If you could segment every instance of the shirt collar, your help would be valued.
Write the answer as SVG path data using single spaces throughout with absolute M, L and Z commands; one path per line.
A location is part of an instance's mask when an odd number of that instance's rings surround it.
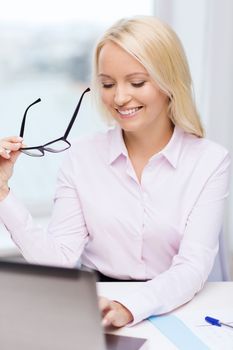
M 159 155 L 163 155 L 174 168 L 176 168 L 178 164 L 179 157 L 182 149 L 182 145 L 184 132 L 179 126 L 175 126 L 172 136 L 167 145 L 158 153 L 151 158 L 151 160 Z M 128 152 L 124 142 L 121 128 L 117 124 L 113 129 L 109 130 L 109 163 L 112 164 L 116 159 L 122 155 L 128 158 Z
M 126 157 L 128 157 L 128 152 L 126 147 L 124 141 L 121 128 L 117 125 L 114 128 L 109 130 L 109 164 L 113 163 L 116 159 L 122 155 Z
M 167 144 L 167 145 L 158 153 L 163 155 L 174 168 L 177 168 L 178 163 L 180 154 L 181 154 L 183 140 L 184 132 L 180 127 L 176 126 L 175 127 L 171 138 Z

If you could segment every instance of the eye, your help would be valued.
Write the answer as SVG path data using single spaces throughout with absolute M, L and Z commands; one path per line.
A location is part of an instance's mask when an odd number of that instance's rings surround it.
M 102 87 L 105 89 L 109 89 L 113 87 L 115 85 L 112 83 L 102 83 Z
M 146 81 L 140 81 L 142 82 L 137 82 L 131 83 L 132 86 L 136 88 L 140 88 L 140 87 L 144 86 L 145 82 Z

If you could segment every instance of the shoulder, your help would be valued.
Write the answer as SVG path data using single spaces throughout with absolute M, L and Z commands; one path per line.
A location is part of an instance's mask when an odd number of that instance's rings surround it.
M 108 156 L 109 135 L 112 130 L 106 130 L 104 131 L 100 131 L 90 134 L 78 137 L 78 138 L 71 140 L 71 146 L 69 150 L 65 153 L 63 158 L 62 167 L 67 169 L 74 168 L 78 167 L 79 169 L 83 168 L 84 169 L 88 166 L 97 166 L 101 163 L 105 162 Z
M 101 153 L 105 153 L 108 148 L 110 130 L 103 130 L 105 131 L 100 131 L 90 134 L 78 137 L 78 138 L 72 140 L 71 143 L 71 147 L 69 150 L 69 155 L 72 157 L 78 157 L 88 155 Z
M 183 146 L 183 151 L 187 157 L 195 158 L 197 160 L 201 161 L 206 161 L 208 165 L 210 163 L 214 163 L 216 164 L 220 163 L 225 159 L 230 158 L 229 151 L 224 147 L 218 143 L 204 137 L 202 138 L 186 133 L 184 133 Z
M 91 147 L 101 146 L 107 142 L 108 142 L 108 137 L 110 130 L 106 130 L 104 131 L 100 131 L 90 134 L 81 136 L 72 140 L 71 141 L 71 150 L 74 152 L 79 147 L 83 148 L 88 147 L 93 148 Z
M 218 143 L 206 138 L 201 138 L 191 134 L 183 133 L 183 138 L 181 144 L 181 148 L 177 171 L 178 175 L 182 177 L 186 184 L 189 183 L 192 188 L 202 190 L 207 183 L 212 179 L 216 180 L 221 178 L 224 183 L 227 185 L 230 173 L 230 156 L 227 149 Z M 218 186 L 216 182 L 216 187 Z

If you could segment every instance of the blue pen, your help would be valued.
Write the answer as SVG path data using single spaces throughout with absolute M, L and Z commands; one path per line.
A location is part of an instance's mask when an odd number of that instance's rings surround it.
M 222 326 L 226 326 L 232 328 L 233 328 L 233 325 L 232 325 L 225 323 L 224 323 L 219 320 L 212 317 L 206 316 L 205 319 L 205 321 L 211 324 L 212 325 L 220 327 Z

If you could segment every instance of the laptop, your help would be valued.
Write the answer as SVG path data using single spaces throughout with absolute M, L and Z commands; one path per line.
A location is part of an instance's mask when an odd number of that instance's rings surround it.
M 146 350 L 147 339 L 121 336 L 110 334 L 104 335 L 102 329 L 96 289 L 96 277 L 94 272 L 82 270 L 30 264 L 11 261 L 0 261 L 0 339 L 1 349 L 8 350 L 87 350 Z

